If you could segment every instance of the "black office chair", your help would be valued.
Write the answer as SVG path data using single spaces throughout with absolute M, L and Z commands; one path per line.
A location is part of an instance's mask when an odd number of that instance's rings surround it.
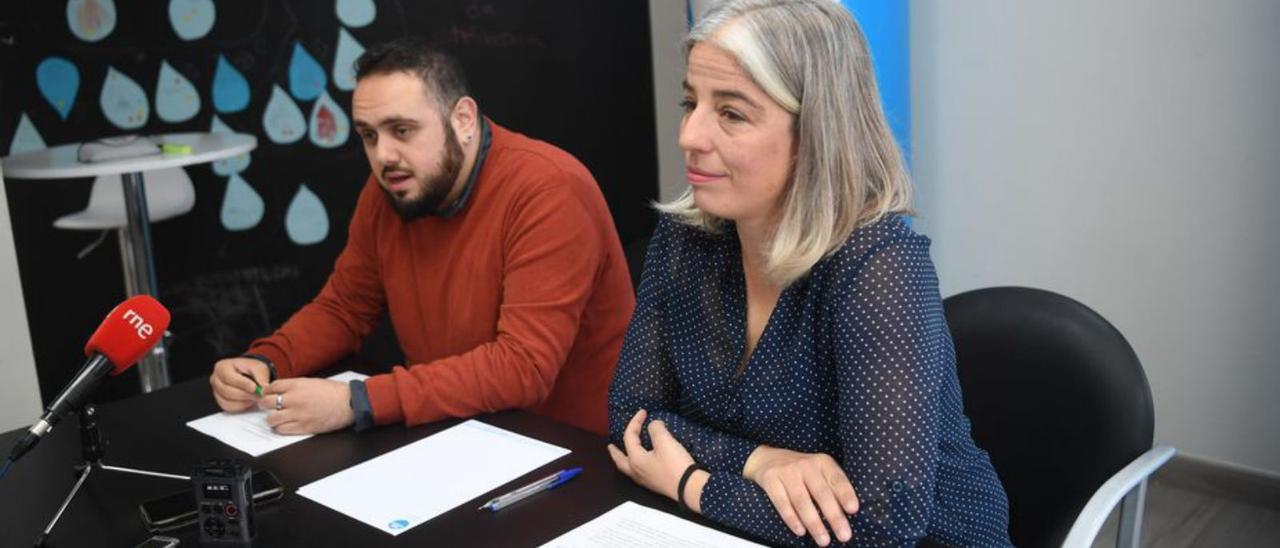
M 988 452 L 1010 500 L 1010 533 L 1014 544 L 1024 547 L 1055 546 L 1089 547 L 1116 504 L 1123 499 L 1117 547 L 1138 546 L 1147 478 L 1176 452 L 1171 446 L 1152 447 L 1154 414 L 1151 393 L 1138 357 L 1118 330 L 1090 308 L 1069 298 L 1043 290 L 1015 287 L 998 287 L 971 291 L 947 298 L 943 305 L 955 344 L 959 377 L 976 444 Z

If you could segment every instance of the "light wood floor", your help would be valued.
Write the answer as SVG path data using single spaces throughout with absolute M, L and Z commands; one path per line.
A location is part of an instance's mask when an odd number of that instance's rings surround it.
M 1149 483 L 1141 547 L 1175 548 L 1193 547 L 1270 548 L 1280 547 L 1280 505 L 1271 500 L 1247 500 L 1188 482 L 1175 482 L 1161 478 L 1159 474 Z M 1093 548 L 1114 548 L 1117 515 L 1113 513 Z

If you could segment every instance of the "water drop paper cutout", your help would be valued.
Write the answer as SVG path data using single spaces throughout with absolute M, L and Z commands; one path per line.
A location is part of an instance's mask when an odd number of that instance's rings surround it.
M 212 95 L 215 110 L 220 113 L 232 113 L 241 111 L 249 105 L 250 93 L 248 84 L 244 76 L 221 55 L 219 55 L 214 73 Z
M 212 162 L 212 169 L 217 175 L 226 177 L 244 171 L 250 163 L 251 157 L 248 152 L 228 158 Z M 210 130 L 211 133 L 224 134 L 232 134 L 236 132 L 223 122 L 215 115 L 212 119 Z
M 78 70 L 75 65 L 65 58 L 57 57 L 48 57 L 37 66 L 36 73 L 37 87 L 44 98 L 58 113 L 63 120 L 67 118 L 76 98 L 80 81 Z
M 166 62 L 162 60 L 156 89 L 155 102 L 157 116 L 163 121 L 171 123 L 182 122 L 193 118 L 200 110 L 201 100 L 197 91 L 190 81 Z
M 302 138 L 307 131 L 307 124 L 299 107 L 279 86 L 275 85 L 270 99 L 263 114 L 263 127 L 269 139 L 273 142 L 279 144 L 287 144 L 295 142 Z
M 290 91 L 294 97 L 300 101 L 307 101 L 317 98 L 324 90 L 327 83 L 326 76 L 320 64 L 298 43 L 296 42 L 289 68 L 289 81 Z
M 289 205 L 286 215 L 286 230 L 291 240 L 297 245 L 308 245 L 318 243 L 326 238 L 329 227 L 329 221 L 324 206 L 316 195 L 303 183 Z
M 355 28 L 362 27 L 372 22 L 376 15 L 376 8 L 373 0 L 337 0 L 335 8 L 338 18 L 344 25 Z
M 20 118 L 19 122 L 10 145 L 9 155 L 36 150 L 41 150 L 47 148 L 43 139 L 39 134 L 27 115 L 23 113 Z
M 340 26 L 332 74 L 334 85 L 338 90 L 349 91 L 355 89 L 356 83 L 354 63 L 359 56 L 366 50 L 346 29 Z
M 243 231 L 255 227 L 260 221 L 263 215 L 265 207 L 263 199 L 246 181 L 236 174 L 232 174 L 229 178 L 221 209 L 220 218 L 223 225 L 228 231 Z
M 315 103 L 312 108 L 309 126 L 309 137 L 314 144 L 322 148 L 336 148 L 346 143 L 349 133 L 350 125 L 348 116 L 325 91 Z
M 169 7 L 169 17 L 175 33 L 182 39 L 188 41 L 199 39 L 208 34 L 214 23 L 216 16 L 215 6 L 211 0 L 170 0 Z
M 116 23 L 116 8 L 113 0 L 69 0 L 67 4 L 67 13 L 68 25 L 72 33 L 78 38 L 87 42 L 95 42 L 104 38 L 114 30 Z
M 149 116 L 149 105 L 143 89 L 132 79 L 110 66 L 102 88 L 100 99 L 100 105 L 106 118 L 113 124 L 122 129 L 135 129 L 141 127 L 146 123 Z

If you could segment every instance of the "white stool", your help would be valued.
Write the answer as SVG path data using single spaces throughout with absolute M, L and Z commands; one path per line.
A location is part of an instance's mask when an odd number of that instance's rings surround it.
M 117 229 L 124 227 L 128 224 L 123 186 L 120 174 L 98 176 L 94 181 L 88 204 L 84 210 L 63 216 L 54 221 L 54 227 L 72 230 L 94 230 Z M 145 197 L 151 223 L 166 220 L 189 212 L 194 207 L 195 197 L 194 186 L 182 166 L 145 172 Z
M 72 230 L 100 230 L 115 229 L 119 240 L 126 289 L 129 296 L 144 292 L 144 288 L 136 287 L 139 277 L 134 271 L 135 265 L 142 264 L 132 255 L 134 247 L 128 244 L 129 234 L 128 230 L 129 220 L 121 175 L 114 174 L 98 176 L 94 181 L 88 204 L 84 210 L 63 216 L 54 221 L 53 225 L 58 228 Z M 145 202 L 150 222 L 162 221 L 187 213 L 193 208 L 195 201 L 194 187 L 183 167 L 172 167 L 145 172 Z

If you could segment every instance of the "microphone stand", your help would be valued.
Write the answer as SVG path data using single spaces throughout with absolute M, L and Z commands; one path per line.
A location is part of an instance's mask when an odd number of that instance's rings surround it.
M 84 462 L 72 468 L 79 474 L 77 480 L 55 514 L 34 543 L 35 548 L 42 547 L 64 512 L 87 479 L 93 469 L 97 468 L 107 471 L 179 480 L 190 481 L 190 476 L 179 475 L 121 467 L 106 465 L 102 461 L 105 451 L 105 445 L 101 431 L 98 426 L 96 407 L 90 403 L 79 409 L 79 422 L 82 454 Z

